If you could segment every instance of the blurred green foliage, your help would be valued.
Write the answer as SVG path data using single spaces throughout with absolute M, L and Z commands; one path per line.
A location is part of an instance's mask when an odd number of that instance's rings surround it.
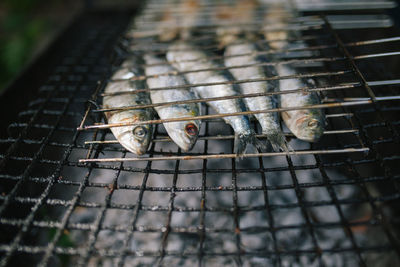
M 49 20 L 36 14 L 41 5 L 45 4 L 51 0 L 1 0 L 1 4 L 0 9 L 2 9 L 0 38 L 0 92 L 7 83 L 13 79 L 30 58 L 35 47 L 40 39 L 46 32 L 50 24 Z

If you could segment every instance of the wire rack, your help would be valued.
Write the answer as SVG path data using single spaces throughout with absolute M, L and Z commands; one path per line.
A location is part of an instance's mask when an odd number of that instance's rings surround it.
M 38 88 L 38 95 L 9 127 L 9 137 L 1 139 L 0 228 L 2 233 L 0 240 L 1 266 L 14 266 L 29 262 L 38 266 L 59 265 L 97 265 L 136 266 L 140 264 L 208 265 L 287 266 L 297 265 L 336 266 L 374 266 L 378 263 L 394 265 L 399 262 L 400 246 L 397 231 L 400 175 L 399 162 L 398 78 L 396 70 L 400 37 L 398 30 L 385 23 L 375 24 L 375 30 L 361 22 L 353 29 L 341 29 L 330 17 L 316 13 L 294 19 L 289 30 L 301 31 L 301 37 L 292 38 L 290 42 L 306 42 L 307 46 L 286 51 L 261 51 L 283 57 L 264 65 L 290 64 L 305 65 L 297 75 L 268 77 L 262 81 L 296 78 L 313 78 L 317 83 L 311 88 L 295 88 L 287 92 L 317 91 L 324 101 L 313 108 L 325 108 L 328 125 L 322 140 L 315 144 L 303 143 L 286 131 L 287 138 L 294 150 L 289 153 L 251 151 L 239 162 L 233 152 L 233 133 L 220 118 L 239 114 L 214 114 L 204 103 L 219 98 L 192 100 L 202 103 L 203 124 L 198 142 L 191 152 L 182 152 L 168 137 L 160 119 L 142 122 L 155 124 L 156 128 L 148 153 L 142 157 L 135 157 L 120 146 L 109 131 L 110 125 L 105 124 L 101 114 L 108 110 L 100 107 L 103 90 L 121 61 L 132 53 L 165 54 L 167 43 L 158 42 L 151 23 L 145 31 L 128 29 L 123 38 L 123 30 L 128 24 L 128 16 L 88 14 L 75 25 L 75 42 L 64 45 L 62 58 L 44 84 Z M 213 60 L 223 59 L 218 46 L 210 37 L 216 24 L 198 26 L 193 42 L 203 42 L 203 48 L 214 52 Z M 174 103 L 161 103 L 130 107 L 125 109 L 150 108 Z M 288 59 L 283 56 L 291 52 L 299 52 L 300 56 Z M 260 80 L 228 81 L 235 85 Z M 278 108 L 259 112 L 280 112 L 286 109 Z M 254 94 L 234 96 L 238 98 L 260 96 Z M 257 25 L 249 25 L 248 30 L 257 31 Z M 150 15 L 159 9 L 150 5 Z M 205 13 L 209 13 L 213 5 L 206 6 Z M 145 80 L 149 76 L 139 76 L 134 79 Z M 252 115 L 256 112 L 245 111 L 240 114 Z M 190 84 L 178 88 L 206 85 Z M 261 141 L 266 137 L 259 133 Z

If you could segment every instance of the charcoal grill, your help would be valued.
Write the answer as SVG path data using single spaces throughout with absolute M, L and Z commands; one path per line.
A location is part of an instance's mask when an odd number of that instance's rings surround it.
M 269 266 L 395 266 L 400 262 L 399 225 L 399 117 L 399 31 L 382 9 L 395 7 L 389 0 L 365 6 L 356 1 L 343 4 L 330 2 L 329 6 L 292 4 L 300 13 L 290 24 L 291 30 L 303 33 L 289 42 L 305 42 L 307 46 L 285 51 L 260 52 L 280 55 L 281 59 L 264 64 L 296 64 L 300 73 L 290 77 L 274 76 L 266 79 L 315 78 L 316 86 L 308 88 L 293 88 L 293 92 L 301 90 L 317 91 L 324 100 L 318 107 L 326 109 L 328 125 L 323 138 L 315 145 L 299 141 L 286 131 L 293 152 L 248 151 L 240 162 L 233 153 L 233 134 L 220 118 L 224 116 L 213 113 L 204 103 L 216 99 L 201 99 L 203 124 L 198 142 L 191 152 L 182 152 L 167 136 L 161 120 L 149 121 L 157 126 L 148 153 L 141 157 L 135 157 L 116 142 L 102 116 L 101 100 L 104 87 L 123 59 L 131 53 L 165 54 L 166 43 L 156 41 L 155 23 L 144 20 L 134 31 L 128 27 L 132 14 L 119 12 L 87 12 L 63 34 L 45 58 L 24 74 L 6 93 L 11 99 L 2 98 L 2 106 L 8 110 L 6 121 L 9 125 L 1 140 L 0 205 L 0 266 L 37 265 L 136 266 L 140 264 L 218 266 L 222 265 Z M 195 28 L 194 42 L 203 42 L 203 48 L 215 52 L 215 60 L 221 60 L 220 48 L 211 40 L 216 22 L 207 21 Z M 163 5 L 149 3 L 148 16 L 154 19 Z M 216 4 L 204 2 L 204 16 L 211 13 Z M 249 31 L 256 31 L 261 22 L 246 26 Z M 290 59 L 284 56 L 293 52 L 299 53 Z M 33 78 L 39 68 L 46 71 Z M 20 103 L 12 108 L 10 99 Z M 234 85 L 253 81 L 233 81 Z M 280 108 L 261 112 L 281 112 Z

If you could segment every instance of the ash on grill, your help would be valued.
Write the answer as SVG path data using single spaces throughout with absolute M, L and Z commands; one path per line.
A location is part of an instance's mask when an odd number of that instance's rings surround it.
M 400 263 L 400 247 L 396 228 L 400 219 L 395 209 L 398 205 L 400 169 L 396 165 L 399 161 L 398 106 L 399 94 L 395 60 L 400 54 L 397 48 L 400 36 L 390 19 L 374 10 L 393 7 L 390 1 L 363 6 L 360 2 L 300 1 L 260 1 L 254 10 L 255 1 L 238 1 L 229 6 L 213 1 L 186 1 L 178 4 L 172 1 L 149 1 L 116 45 L 111 68 L 97 86 L 92 85 L 78 89 L 63 98 L 57 93 L 69 88 L 50 90 L 44 85 L 41 93 L 51 92 L 46 98 L 32 101 L 29 110 L 20 114 L 38 113 L 29 122 L 10 125 L 20 130 L 18 134 L 0 142 L 9 145 L 8 152 L 2 154 L 2 165 L 9 166 L 14 162 L 30 160 L 39 164 L 52 164 L 57 167 L 49 173 L 28 169 L 21 174 L 7 167 L 0 175 L 7 183 L 0 208 L 0 226 L 16 230 L 15 235 L 0 244 L 3 267 L 13 261 L 20 253 L 42 264 L 109 266 L 167 265 L 180 266 L 220 266 L 224 265 L 265 266 L 395 266 Z M 162 124 L 165 120 L 147 121 L 156 127 L 147 155 L 136 157 L 119 145 L 102 116 L 108 109 L 101 108 L 104 87 L 109 83 L 113 72 L 122 68 L 118 65 L 132 55 L 153 54 L 164 57 L 170 44 L 176 39 L 185 39 L 211 54 L 210 59 L 223 64 L 223 49 L 217 39 L 221 31 L 227 33 L 245 32 L 257 45 L 276 48 L 257 52 L 273 59 L 262 66 L 291 66 L 297 73 L 285 76 L 272 76 L 262 79 L 228 81 L 239 86 L 244 83 L 274 80 L 313 80 L 313 86 L 269 93 L 273 95 L 298 92 L 316 92 L 323 102 L 314 106 L 326 112 L 327 127 L 320 141 L 312 144 L 298 140 L 284 127 L 292 152 L 263 152 L 249 149 L 240 162 L 233 153 L 233 131 L 221 120 L 225 115 L 215 114 L 205 103 L 217 99 L 200 99 L 203 123 L 197 143 L 190 152 L 182 152 L 169 138 Z M 23 146 L 17 143 L 40 144 L 42 149 L 57 147 L 61 149 L 58 155 L 39 152 L 24 158 Z M 80 127 L 64 126 L 60 115 L 54 125 L 47 125 L 46 117 L 57 112 L 69 113 Z M 22 219 L 8 215 L 4 210 L 26 203 L 35 207 Z M 29 182 L 44 186 L 39 193 L 18 194 Z M 23 131 L 32 128 L 50 131 L 45 137 L 40 133 L 26 136 Z M 74 110 L 89 100 L 83 119 Z M 152 108 L 170 103 L 157 103 L 123 109 Z M 24 240 L 29 231 L 38 233 L 36 241 Z M 49 103 L 66 103 L 65 107 L 48 108 Z M 277 108 L 259 112 L 282 112 L 286 109 Z M 52 132 L 64 131 L 64 136 L 54 137 Z M 350 10 L 326 16 L 332 10 Z M 356 9 L 371 11 L 348 15 Z M 131 80 L 144 80 L 150 76 L 142 75 Z M 261 130 L 253 119 L 252 125 L 260 134 Z M 253 94 L 236 96 L 240 98 L 260 96 Z M 278 11 L 265 17 L 278 4 Z M 278 48 L 281 42 L 289 43 L 286 48 Z M 65 76 L 56 81 L 64 86 Z M 258 134 L 260 140 L 266 140 L 266 135 Z M 181 87 L 194 87 L 200 84 L 189 84 Z M 253 16 L 243 15 L 250 10 Z

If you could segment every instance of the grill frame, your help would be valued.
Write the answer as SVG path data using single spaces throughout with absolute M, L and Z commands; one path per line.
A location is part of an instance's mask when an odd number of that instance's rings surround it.
M 56 84 L 55 88 L 49 90 L 44 86 L 41 91 L 47 95 L 37 108 L 24 112 L 33 114 L 27 122 L 10 124 L 16 128 L 22 128 L 17 138 L 9 138 L 0 140 L 2 144 L 10 144 L 9 153 L 2 154 L 2 168 L 10 161 L 29 161 L 28 167 L 22 175 L 1 175 L 1 178 L 16 182 L 12 190 L 0 198 L 0 225 L 16 226 L 19 230 L 12 242 L 0 245 L 0 251 L 5 254 L 0 265 L 5 266 L 19 253 L 42 255 L 39 265 L 46 266 L 54 255 L 67 255 L 78 256 L 78 265 L 86 265 L 91 256 L 115 258 L 120 267 L 129 256 L 144 257 L 149 256 L 161 264 L 164 258 L 171 256 L 183 258 L 197 257 L 199 265 L 210 256 L 233 257 L 237 263 L 241 263 L 243 257 L 256 257 L 271 258 L 274 263 L 282 264 L 282 257 L 301 255 L 314 255 L 321 266 L 323 262 L 322 255 L 331 253 L 354 252 L 358 259 L 360 266 L 368 266 L 362 253 L 392 250 L 400 256 L 400 247 L 393 230 L 393 225 L 378 204 L 400 199 L 400 194 L 389 194 L 377 197 L 372 196 L 366 185 L 367 182 L 388 181 L 398 189 L 399 174 L 393 174 L 391 168 L 385 163 L 389 160 L 396 160 L 396 156 L 390 159 L 378 153 L 373 139 L 368 136 L 367 128 L 375 126 L 363 123 L 358 113 L 371 107 L 352 110 L 346 107 L 341 107 L 343 114 L 353 114 L 354 129 L 358 130 L 363 145 L 370 149 L 368 159 L 355 159 L 349 157 L 340 162 L 330 162 L 332 168 L 341 165 L 348 167 L 353 178 L 345 180 L 332 180 L 326 172 L 329 163 L 324 162 L 318 154 L 313 155 L 317 163 L 310 166 L 297 166 L 289 155 L 285 156 L 288 167 L 276 168 L 267 168 L 261 157 L 258 158 L 259 167 L 249 169 L 237 168 L 237 162 L 232 157 L 230 169 L 211 169 L 206 166 L 210 159 L 202 157 L 202 168 L 190 170 L 180 170 L 180 160 L 175 162 L 174 170 L 162 170 L 152 169 L 152 161 L 148 161 L 144 168 L 123 167 L 123 162 L 115 165 L 101 165 L 94 163 L 70 162 L 68 158 L 75 149 L 87 149 L 77 141 L 83 133 L 72 127 L 59 126 L 64 116 L 80 117 L 81 113 L 69 110 L 82 86 L 94 88 L 95 81 L 89 82 L 90 86 L 81 81 L 74 81 L 72 92 L 67 101 L 60 99 L 65 106 L 56 112 L 57 120 L 51 125 L 34 123 L 46 112 L 46 105 L 54 100 L 58 92 L 56 88 L 68 80 L 68 71 Z M 109 230 L 126 232 L 122 250 L 96 250 L 95 245 L 97 237 L 102 228 L 106 211 L 112 208 L 123 209 L 132 213 L 128 227 L 116 227 Z M 313 249 L 304 250 L 284 251 L 279 247 L 277 233 L 286 229 L 298 229 L 307 228 L 313 243 Z M 316 229 L 334 227 L 345 227 L 351 244 L 349 248 L 321 249 L 316 236 Z M 359 246 L 353 235 L 352 226 L 382 226 L 390 244 L 385 246 Z M 241 244 L 241 233 L 263 231 L 271 233 L 273 244 L 273 250 L 265 250 L 257 252 L 243 251 Z M 160 250 L 155 252 L 143 251 L 132 251 L 127 247 L 134 233 L 161 233 Z M 169 234 L 195 234 L 199 236 L 199 246 L 197 251 L 192 253 L 167 250 Z M 236 252 L 209 252 L 205 247 L 208 234 L 221 233 L 235 234 Z M 370 220 L 359 222 L 351 222 L 344 216 L 341 205 L 358 202 L 368 203 L 374 209 Z M 280 209 L 289 209 L 294 207 L 300 209 L 306 223 L 287 226 L 275 226 L 273 211 Z M 29 245 L 21 245 L 20 242 L 32 227 L 36 228 L 57 229 L 47 246 Z M 240 225 L 240 214 L 254 210 L 265 210 L 268 214 L 268 227 L 243 229 Z M 78 248 L 57 246 L 58 240 L 65 235 L 65 231 L 78 230 L 89 231 L 86 248 L 82 251 Z M 308 212 L 310 207 L 321 207 L 334 205 L 339 214 L 340 221 L 336 223 L 315 223 Z M 234 229 L 216 229 L 208 228 L 205 221 L 207 212 L 225 212 L 233 215 Z M 166 224 L 161 228 L 136 226 L 140 211 L 167 212 Z M 173 212 L 194 212 L 199 212 L 200 222 L 198 227 L 176 227 L 170 225 Z M 77 206 L 100 209 L 93 223 L 82 223 L 72 224 L 67 222 Z M 174 203 L 176 196 L 180 192 L 201 192 L 200 208 L 176 207 Z M 59 221 L 35 220 L 36 213 L 45 205 L 61 206 L 67 209 Z M 260 206 L 241 207 L 238 203 L 238 193 L 245 191 L 262 191 L 265 203 Z M 273 190 L 293 189 L 297 198 L 296 204 L 269 204 L 269 195 Z M 207 207 L 207 192 L 232 192 L 232 207 Z M 24 219 L 9 219 L 2 216 L 9 204 L 14 202 L 22 204 L 31 203 L 33 207 Z M 341 200 L 335 192 L 334 185 L 357 185 L 366 197 L 362 199 Z M 154 191 L 169 192 L 169 204 L 163 207 L 142 205 L 144 195 Z M 112 196 L 115 191 L 124 189 L 138 191 L 137 203 L 130 205 L 112 204 Z M 318 201 L 310 202 L 304 199 L 302 190 L 320 186 L 326 188 L 332 201 Z M 277 171 L 289 171 L 293 185 L 275 186 L 268 185 L 268 173 Z M 232 174 L 232 184 L 228 186 L 207 186 L 207 175 L 214 172 L 219 173 L 225 172 Z M 78 187 L 70 200 L 49 198 L 50 191 L 58 184 Z M 173 175 L 172 186 L 160 188 L 147 186 L 148 178 L 152 173 Z M 103 202 L 84 202 L 80 200 L 86 188 L 103 188 L 108 191 Z M 371 176 L 366 179 L 362 177 L 356 167 L 360 165 L 376 163 L 383 166 L 385 175 Z M 296 170 L 319 169 L 322 179 L 320 183 L 303 183 L 299 181 Z M 201 174 L 201 187 L 181 187 L 177 185 L 179 174 Z M 143 175 L 140 186 L 120 185 L 118 179 L 122 170 Z M 19 197 L 19 188 L 29 182 L 45 185 L 38 197 Z M 66 180 L 59 176 L 64 167 L 84 168 L 86 173 L 79 182 Z M 260 173 L 261 186 L 238 186 L 239 174 L 249 172 Z M 115 176 L 110 183 L 90 182 L 91 174 L 98 169 L 115 170 Z M 41 177 L 31 177 L 30 172 L 34 170 L 35 164 L 48 164 L 56 166 L 52 175 Z M 29 143 L 41 146 L 32 157 L 12 155 L 20 145 Z M 359 75 L 360 82 L 368 92 L 369 86 L 339 37 L 338 43 L 344 55 Z M 48 145 L 63 148 L 62 158 L 57 160 L 41 158 Z M 70 144 L 51 141 L 53 133 L 64 129 L 73 135 Z M 51 130 L 42 140 L 25 139 L 24 135 L 29 134 L 32 128 Z M 121 19 L 121 25 L 112 30 L 114 38 L 109 36 L 109 49 L 127 24 L 127 17 Z M 90 144 L 87 150 L 87 157 L 98 158 L 104 149 L 100 145 Z M 381 107 L 374 95 L 369 93 L 374 106 L 382 117 L 386 107 Z M 102 140 L 106 138 L 106 132 L 95 129 L 93 140 Z M 96 101 L 105 84 L 100 83 L 91 100 Z M 97 108 L 90 101 L 82 122 L 89 117 L 91 109 Z M 384 121 L 382 125 L 389 125 L 390 132 L 397 133 L 396 127 L 390 121 Z M 399 134 L 379 142 L 399 142 Z M 156 144 L 153 141 L 148 154 L 153 157 Z M 111 70 L 108 69 L 101 79 L 106 82 Z M 209 140 L 204 140 L 204 154 L 207 154 Z M 205 123 L 205 134 L 209 137 L 209 124 Z M 127 153 L 122 149 L 116 149 L 125 157 Z M 92 72 L 86 71 L 88 80 Z M 178 150 L 177 155 L 186 155 Z M 87 96 L 81 104 L 91 97 Z M 92 91 L 88 88 L 85 93 Z

